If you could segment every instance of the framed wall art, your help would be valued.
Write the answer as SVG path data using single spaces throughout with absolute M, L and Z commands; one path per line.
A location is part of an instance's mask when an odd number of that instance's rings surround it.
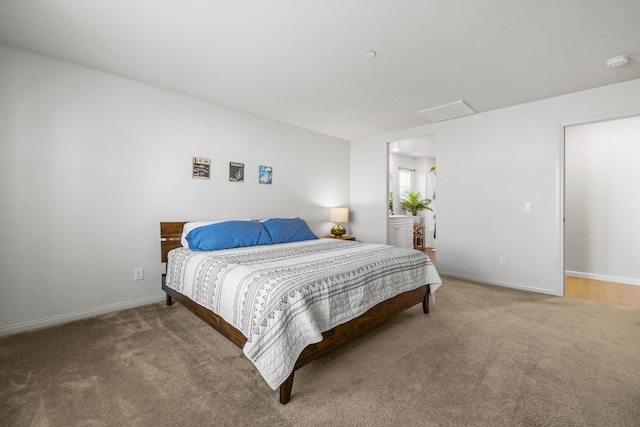
M 273 168 L 269 166 L 260 166 L 259 169 L 259 183 L 262 184 L 272 184 L 272 176 Z
M 210 159 L 203 158 L 197 157 L 193 157 L 192 176 L 195 179 L 210 179 L 210 169 L 211 163 Z
M 229 175 L 229 181 L 236 182 L 244 182 L 244 163 L 242 163 L 230 162 Z

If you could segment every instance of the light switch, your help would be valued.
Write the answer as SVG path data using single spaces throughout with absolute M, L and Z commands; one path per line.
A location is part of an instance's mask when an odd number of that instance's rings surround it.
M 524 202 L 524 211 L 527 212 L 531 212 L 532 210 L 532 203 L 530 202 Z
M 633 201 L 629 202 L 629 211 L 632 212 L 638 212 L 639 208 L 638 205 L 638 201 Z

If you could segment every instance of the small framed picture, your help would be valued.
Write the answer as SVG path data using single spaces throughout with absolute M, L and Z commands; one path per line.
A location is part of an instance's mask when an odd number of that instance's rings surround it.
M 230 162 L 229 175 L 229 181 L 236 182 L 244 182 L 244 164 L 242 163 Z
M 272 176 L 273 168 L 269 166 L 260 166 L 259 169 L 259 183 L 262 184 L 272 184 Z
M 210 167 L 211 163 L 210 159 L 195 157 L 193 157 L 193 161 L 192 176 L 195 179 L 210 179 Z

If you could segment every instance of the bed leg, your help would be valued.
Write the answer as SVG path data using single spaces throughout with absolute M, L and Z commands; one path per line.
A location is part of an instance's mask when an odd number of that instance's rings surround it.
M 422 306 L 423 304 L 423 313 L 428 314 L 429 312 L 429 294 L 428 292 L 424 295 Z
M 166 304 L 167 306 L 171 306 L 173 303 L 173 301 L 171 295 L 167 294 L 166 295 Z
M 281 384 L 279 389 L 280 395 L 280 403 L 284 405 L 290 401 L 294 376 L 294 372 L 292 372 L 288 378 Z

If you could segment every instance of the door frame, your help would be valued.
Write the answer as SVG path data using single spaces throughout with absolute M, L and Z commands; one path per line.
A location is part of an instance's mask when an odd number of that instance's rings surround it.
M 640 116 L 640 108 L 573 118 L 561 121 L 561 144 L 560 142 L 557 170 L 557 180 L 559 187 L 557 192 L 559 209 L 558 216 L 559 220 L 558 223 L 561 229 L 561 240 L 560 244 L 562 260 L 561 261 L 561 275 L 562 291 L 561 296 L 565 297 L 566 291 L 566 240 L 565 217 L 566 189 L 565 185 L 566 163 L 566 127 L 571 126 L 581 125 Z

